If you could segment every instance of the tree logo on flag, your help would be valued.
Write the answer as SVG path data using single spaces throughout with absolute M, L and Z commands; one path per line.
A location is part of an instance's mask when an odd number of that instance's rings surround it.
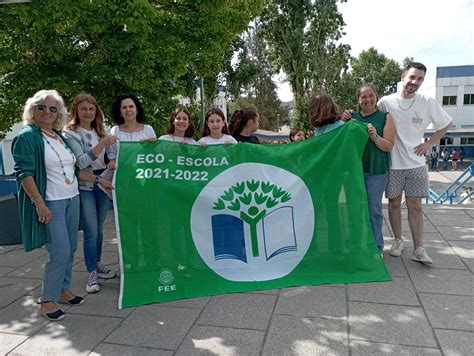
M 310 193 L 303 181 L 294 174 L 275 166 L 253 163 L 244 163 L 228 169 L 213 179 L 202 191 L 194 203 L 191 215 L 191 228 L 194 242 L 199 253 L 209 267 L 224 278 L 237 281 L 268 280 L 282 277 L 292 271 L 304 256 L 311 242 L 314 228 L 314 211 Z

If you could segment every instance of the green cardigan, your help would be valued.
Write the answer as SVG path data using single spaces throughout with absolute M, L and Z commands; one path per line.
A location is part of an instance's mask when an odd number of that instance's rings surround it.
M 15 162 L 14 168 L 17 180 L 18 198 L 19 214 L 22 230 L 22 241 L 24 249 L 28 252 L 40 247 L 44 244 L 50 242 L 50 235 L 48 225 L 39 222 L 35 206 L 24 190 L 21 183 L 24 178 L 31 176 L 33 177 L 40 194 L 44 199 L 46 191 L 47 178 L 44 157 L 44 143 L 40 127 L 34 124 L 29 124 L 23 128 L 21 132 L 13 139 L 12 148 L 13 157 Z M 56 133 L 61 134 L 57 130 Z

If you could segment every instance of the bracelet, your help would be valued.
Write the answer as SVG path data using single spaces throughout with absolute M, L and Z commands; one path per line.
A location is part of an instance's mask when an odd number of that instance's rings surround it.
M 41 195 L 37 195 L 39 196 L 33 197 L 30 198 L 31 202 L 35 205 L 41 200 L 42 200 L 42 196 Z
M 377 133 L 376 133 L 372 139 L 372 136 L 370 137 L 372 141 L 374 141 L 375 142 L 379 136 Z
M 94 182 L 94 184 L 98 185 L 100 181 L 101 177 L 98 175 L 96 175 Z

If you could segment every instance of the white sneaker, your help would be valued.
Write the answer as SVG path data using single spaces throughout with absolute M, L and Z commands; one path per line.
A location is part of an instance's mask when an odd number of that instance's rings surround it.
M 97 273 L 96 271 L 92 271 L 89 276 L 88 282 L 86 286 L 86 289 L 87 293 L 96 293 L 100 291 L 100 285 L 98 284 L 97 277 Z
M 403 250 L 404 244 L 403 240 L 401 239 L 395 239 L 389 251 L 389 254 L 392 256 L 397 257 L 401 256 Z
M 433 262 L 433 261 L 428 255 L 426 251 L 423 247 L 419 247 L 413 251 L 411 259 L 418 262 L 431 265 Z

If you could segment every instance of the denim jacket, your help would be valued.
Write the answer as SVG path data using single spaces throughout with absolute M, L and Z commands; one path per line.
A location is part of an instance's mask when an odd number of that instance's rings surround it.
M 91 142 L 91 137 L 80 130 L 74 131 L 66 128 L 63 132 L 63 136 L 66 142 L 76 157 L 76 166 L 80 169 L 86 169 L 90 171 L 93 171 L 91 164 L 99 157 L 95 156 L 92 150 L 93 146 Z M 79 189 L 82 190 L 92 191 L 94 183 L 82 180 L 79 180 Z M 106 149 L 106 153 L 108 153 L 109 146 Z

